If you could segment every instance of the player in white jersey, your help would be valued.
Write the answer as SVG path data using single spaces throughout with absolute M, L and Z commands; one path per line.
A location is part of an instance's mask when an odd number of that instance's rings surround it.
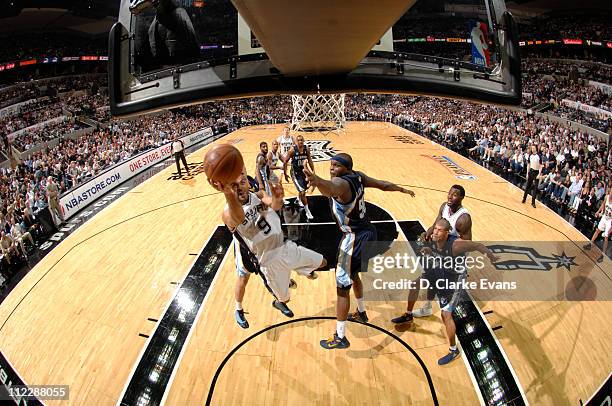
M 607 249 L 610 234 L 612 230 L 612 186 L 608 191 L 600 208 L 595 215 L 597 217 L 601 216 L 598 226 L 593 235 L 589 243 L 582 247 L 586 250 L 590 250 L 593 244 L 603 231 L 604 237 L 603 250 L 601 255 L 598 257 L 597 262 L 603 262 Z
M 287 126 L 283 128 L 283 134 L 277 138 L 278 144 L 279 142 L 281 160 L 284 161 L 287 157 L 288 152 L 293 146 L 296 143 L 294 139 L 290 134 L 289 127 Z
M 267 284 L 277 298 L 271 304 L 288 317 L 293 317 L 293 313 L 286 305 L 290 298 L 289 289 L 291 281 L 290 276 L 292 270 L 311 279 L 317 278 L 316 270 L 326 267 L 327 263 L 322 255 L 304 247 L 299 246 L 291 241 L 284 241 L 280 218 L 276 212 L 282 207 L 284 191 L 280 184 L 270 183 L 272 195 L 264 193 L 261 199 L 254 193 L 249 190 L 249 183 L 246 175 L 242 174 L 236 182 L 226 185 L 216 182 L 210 184 L 217 190 L 223 192 L 227 203 L 222 215 L 223 221 L 239 242 L 247 247 L 258 260 L 261 272 Z
M 458 237 L 464 240 L 472 240 L 472 224 L 471 217 L 467 209 L 461 205 L 465 195 L 465 189 L 460 185 L 453 185 L 448 192 L 447 201 L 441 205 L 438 215 L 434 223 L 425 233 L 422 237 L 425 241 L 430 241 L 436 223 L 441 219 L 446 219 L 450 224 L 451 229 L 448 235 Z M 416 309 L 412 314 L 415 317 L 426 317 L 433 314 L 432 302 L 434 298 L 435 291 L 432 289 L 428 289 L 427 294 L 427 299 L 421 308 Z M 417 295 L 419 291 L 415 289 Z

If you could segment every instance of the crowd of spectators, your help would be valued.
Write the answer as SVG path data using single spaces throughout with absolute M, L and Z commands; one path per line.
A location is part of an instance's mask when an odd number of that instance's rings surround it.
M 592 127 L 607 133 L 612 126 L 610 115 L 605 112 L 589 112 L 566 106 L 561 102 L 565 99 L 607 111 L 612 113 L 612 94 L 608 93 L 601 88 L 589 83 L 589 81 L 595 79 L 592 73 L 599 71 L 598 79 L 603 83 L 608 85 L 612 83 L 612 70 L 606 65 L 593 66 L 593 64 L 569 64 L 560 61 L 529 59 L 523 61 L 522 69 L 523 73 L 522 80 L 524 96 L 522 107 L 527 108 L 539 105 L 549 105 L 552 109 L 552 114 Z
M 523 91 L 533 94 L 535 99 L 539 101 L 547 101 L 554 100 L 558 102 L 564 98 L 607 110 L 612 112 L 612 96 L 601 89 L 588 83 L 589 77 L 583 74 L 581 66 L 577 64 L 570 65 L 558 62 L 533 60 L 524 60 L 522 66 Z M 611 84 L 611 77 L 604 78 L 604 83 Z
M 2 42 L 11 45 L 0 48 L 0 63 L 41 57 L 60 56 L 105 55 L 108 51 L 108 44 L 106 35 L 94 37 L 82 35 L 72 35 L 66 32 L 54 32 L 38 33 L 27 33 L 11 34 L 10 37 L 1 37 Z
M 573 15 L 569 16 L 554 16 L 546 15 L 527 20 L 523 20 L 518 24 L 519 36 L 521 40 L 531 40 L 537 38 L 555 39 L 568 38 L 587 38 L 593 40 L 608 40 L 612 38 L 612 28 L 609 23 L 610 19 L 609 15 Z
M 561 214 L 568 214 L 577 227 L 589 235 L 595 223 L 594 214 L 600 206 L 601 200 L 606 188 L 611 186 L 612 172 L 609 165 L 610 160 L 606 141 L 590 134 L 572 130 L 570 126 L 551 120 L 544 116 L 530 114 L 523 111 L 512 111 L 473 103 L 427 98 L 421 98 L 406 110 L 394 116 L 393 120 L 472 158 L 520 186 L 524 183 L 528 151 L 531 145 L 538 146 L 544 164 L 543 177 L 539 186 L 540 198 Z M 453 115 L 452 111 L 462 111 L 462 115 Z

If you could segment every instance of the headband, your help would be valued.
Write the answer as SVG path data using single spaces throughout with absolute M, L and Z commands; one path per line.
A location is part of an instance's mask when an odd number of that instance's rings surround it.
M 333 157 L 330 159 L 339 163 L 349 170 L 352 170 L 352 164 L 346 159 L 341 156 L 337 155 Z

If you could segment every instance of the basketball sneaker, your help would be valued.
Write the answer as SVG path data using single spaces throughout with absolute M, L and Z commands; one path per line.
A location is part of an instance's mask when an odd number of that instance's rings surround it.
M 286 304 L 277 300 L 272 301 L 272 306 L 280 311 L 285 316 L 290 318 L 294 317 L 294 313 L 290 310 Z
M 366 311 L 361 312 L 357 310 L 353 313 L 350 313 L 347 318 L 347 320 L 357 322 L 363 323 L 367 323 L 369 320 Z
M 458 348 L 454 350 L 449 349 L 449 353 L 443 357 L 438 360 L 438 365 L 445 365 L 449 363 L 459 356 L 460 352 Z
M 249 326 L 248 321 L 247 321 L 243 310 L 236 310 L 235 313 L 235 317 L 236 321 L 241 328 L 245 329 L 249 328 Z
M 592 243 L 588 242 L 590 243 L 585 244 L 583 247 L 584 250 L 591 250 L 592 246 Z
M 308 279 L 313 280 L 317 279 L 318 278 L 318 274 L 314 271 L 311 272 L 307 275 L 306 276 Z
M 346 336 L 341 339 L 338 337 L 337 333 L 334 333 L 333 337 L 329 339 L 323 340 L 320 341 L 320 345 L 325 349 L 345 349 L 349 347 L 350 347 L 350 343 L 346 337 Z
M 308 208 L 305 208 L 305 213 L 308 220 L 313 220 L 314 218 L 314 217 Z
M 391 320 L 392 322 L 396 324 L 409 323 L 413 322 L 413 316 L 412 314 L 404 313 L 403 315 L 395 318 Z
M 297 287 L 297 283 L 292 279 L 290 279 L 290 281 L 289 288 L 292 289 L 296 289 Z
M 414 317 L 420 318 L 421 317 L 427 317 L 433 315 L 432 304 L 429 300 L 421 308 L 417 309 L 412 313 Z

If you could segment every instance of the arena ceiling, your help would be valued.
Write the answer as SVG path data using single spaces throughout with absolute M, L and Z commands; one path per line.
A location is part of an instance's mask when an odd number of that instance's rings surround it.
M 19 32 L 68 30 L 90 35 L 96 35 L 107 34 L 118 15 L 120 0 L 0 0 L 0 33 L 7 34 Z M 530 14 L 536 15 L 553 11 L 563 11 L 576 10 L 578 3 L 574 0 L 506 0 L 508 8 L 519 15 Z M 592 0 L 581 0 L 579 9 L 582 13 L 588 10 L 605 10 L 612 11 L 612 1 Z
M 579 9 L 582 13 L 586 10 L 605 10 L 612 11 L 612 1 L 600 0 L 526 0 L 506 0 L 506 7 L 512 11 L 518 10 L 519 11 L 531 11 L 539 13 L 546 13 L 556 11 L 569 11 Z
M 75 0 L 71 1 L 63 0 L 0 0 L 0 33 L 6 34 L 39 31 L 56 31 L 67 30 L 90 35 L 106 35 L 117 18 L 120 0 Z

